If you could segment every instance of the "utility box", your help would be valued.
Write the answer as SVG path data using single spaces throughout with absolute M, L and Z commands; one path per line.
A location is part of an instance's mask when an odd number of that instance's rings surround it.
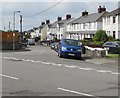
M 18 32 L 5 32 L 1 31 L 0 34 L 0 42 L 1 46 L 0 49 L 4 49 L 2 50 L 7 49 L 12 49 L 10 50 L 15 49 L 20 49 L 20 42 L 19 44 L 20 40 L 20 33 Z

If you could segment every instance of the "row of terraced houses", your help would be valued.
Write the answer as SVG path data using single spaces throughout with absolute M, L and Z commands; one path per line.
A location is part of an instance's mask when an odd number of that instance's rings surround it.
M 65 19 L 62 19 L 62 17 L 57 17 L 56 21 L 52 23 L 50 23 L 50 20 L 46 20 L 45 22 L 42 22 L 40 26 L 36 28 L 34 28 L 28 31 L 31 35 L 32 38 L 40 36 L 41 40 L 42 41 L 47 40 L 51 40 L 65 38 L 77 39 L 81 40 L 85 38 L 92 38 L 98 29 L 99 30 L 105 30 L 107 35 L 110 36 L 111 36 L 116 39 L 120 39 L 120 8 L 118 8 L 110 12 L 106 11 L 106 10 L 105 6 L 100 6 L 98 7 L 98 11 L 97 13 L 93 13 L 89 14 L 86 10 L 81 13 L 81 16 L 76 19 L 74 18 L 69 14 L 67 14 Z

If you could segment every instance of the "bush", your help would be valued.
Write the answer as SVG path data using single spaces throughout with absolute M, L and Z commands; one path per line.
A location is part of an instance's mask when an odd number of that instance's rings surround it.
M 108 39 L 108 37 L 106 33 L 104 33 L 106 32 L 102 30 L 98 30 L 94 36 L 93 39 L 93 41 L 98 42 L 99 41 L 106 42 Z
M 108 41 L 114 41 L 115 39 L 111 36 L 109 36 L 108 39 Z
M 86 46 L 95 47 L 102 47 L 102 46 L 104 42 L 99 42 L 101 41 L 97 42 L 99 41 L 91 41 L 85 40 L 81 40 L 82 44 Z
M 100 47 L 105 43 L 103 42 L 93 42 L 93 45 L 100 46 Z
M 81 40 L 82 44 L 84 45 L 88 45 L 92 43 L 92 41 L 87 40 L 83 39 L 85 40 Z
M 120 39 L 115 39 L 115 41 L 120 41 Z

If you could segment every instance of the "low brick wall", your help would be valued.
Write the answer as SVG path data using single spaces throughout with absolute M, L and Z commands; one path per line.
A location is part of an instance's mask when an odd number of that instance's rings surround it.
M 86 46 L 85 47 L 86 53 L 85 53 L 87 56 L 95 58 L 95 57 L 100 58 L 107 56 L 106 55 L 106 50 L 102 48 L 93 48 Z

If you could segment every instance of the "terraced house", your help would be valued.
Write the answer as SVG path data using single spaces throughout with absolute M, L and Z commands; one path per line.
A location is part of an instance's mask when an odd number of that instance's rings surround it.
M 58 21 L 53 22 L 50 27 L 49 30 L 50 34 L 52 39 L 55 38 L 59 40 L 63 38 L 64 36 L 65 38 L 65 32 L 67 31 L 66 27 L 67 29 L 67 24 L 75 18 L 72 18 L 70 14 L 67 14 L 65 19 L 62 19 L 62 17 L 58 17 L 57 20 Z
M 110 12 L 103 17 L 103 30 L 105 30 L 108 36 L 111 36 L 116 39 L 120 39 L 120 7 Z
M 107 13 L 108 13 L 106 10 L 105 6 L 101 7 L 102 6 L 99 6 L 98 11 L 98 13 L 94 13 L 90 14 L 86 11 L 82 12 L 82 16 L 81 16 L 78 18 L 68 23 L 67 28 L 66 36 L 67 38 L 78 39 L 83 40 L 81 39 L 88 38 L 92 38 L 96 32 L 98 30 L 99 30 L 103 28 L 102 25 L 102 17 Z

